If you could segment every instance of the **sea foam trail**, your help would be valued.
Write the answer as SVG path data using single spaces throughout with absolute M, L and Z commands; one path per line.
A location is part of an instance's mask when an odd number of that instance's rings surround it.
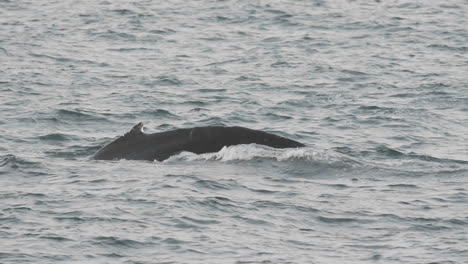
M 332 163 L 343 161 L 349 162 L 355 160 L 343 154 L 332 151 L 316 150 L 311 147 L 278 149 L 256 144 L 242 144 L 244 145 L 226 146 L 217 152 L 197 155 L 189 152 L 183 152 L 170 158 L 166 162 L 170 162 L 186 160 L 187 161 L 204 161 L 214 160 L 223 162 L 234 161 L 247 161 L 257 159 L 268 159 L 282 162 L 298 160 L 309 161 L 319 161 Z

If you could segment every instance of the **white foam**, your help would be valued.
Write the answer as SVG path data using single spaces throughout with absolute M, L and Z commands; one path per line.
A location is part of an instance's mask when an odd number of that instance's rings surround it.
M 223 147 L 219 152 L 202 154 L 198 155 L 190 152 L 184 152 L 169 158 L 166 162 L 185 160 L 186 161 L 192 161 L 215 160 L 224 162 L 229 161 L 234 161 L 251 160 L 259 158 L 264 159 L 273 159 L 279 161 L 299 160 L 330 161 L 332 162 L 342 160 L 342 158 L 324 151 L 320 152 L 312 149 L 313 148 L 298 148 L 278 149 L 256 144 L 246 144 L 244 145 L 240 145 L 225 147 Z

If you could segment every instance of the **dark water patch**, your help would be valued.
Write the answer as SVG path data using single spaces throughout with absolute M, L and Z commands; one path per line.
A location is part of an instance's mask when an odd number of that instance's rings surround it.
M 237 62 L 241 62 L 241 60 L 239 59 L 234 59 L 230 60 L 226 60 L 214 62 L 204 65 L 205 66 L 220 66 L 228 64 L 232 64 Z
M 393 159 L 401 158 L 406 155 L 401 152 L 397 150 L 386 146 L 381 145 L 377 147 L 374 150 L 377 155 L 382 155 L 388 158 L 395 158 Z M 364 154 L 363 152 L 362 154 Z
M 119 255 L 119 253 L 111 253 L 103 254 L 99 254 L 99 256 L 103 256 L 107 258 L 122 258 L 127 257 L 127 255 L 123 255 L 121 251 Z
M 446 91 L 432 91 L 425 93 L 425 95 L 428 95 L 432 96 L 433 95 L 439 98 L 441 97 L 444 98 L 450 98 L 454 96 L 455 95 L 451 93 Z M 431 85 L 432 88 L 437 88 L 435 87 Z M 439 85 L 441 84 L 436 84 Z
M 322 185 L 330 187 L 338 190 L 342 190 L 350 188 L 351 187 L 345 184 L 320 184 Z
M 215 196 L 217 197 L 208 197 L 200 200 L 180 201 L 178 202 L 182 204 L 187 204 L 197 209 L 197 210 L 202 209 L 200 210 L 218 211 L 226 213 L 231 213 L 239 210 L 240 209 L 238 204 L 237 204 L 233 201 L 227 198 L 223 197 Z
M 267 176 L 263 178 L 265 179 L 276 183 L 287 184 L 297 184 L 302 183 L 304 182 L 296 179 L 288 178 L 276 178 Z
M 386 185 L 391 188 L 402 189 L 415 189 L 420 188 L 416 185 L 412 184 L 389 184 L 391 185 Z
M 276 121 L 285 120 L 293 119 L 293 117 L 285 115 L 278 114 L 274 113 L 267 113 L 262 115 L 266 116 L 268 118 Z
M 340 224 L 353 223 L 361 221 L 361 220 L 353 218 L 342 218 L 326 217 L 321 216 L 317 217 L 317 219 L 322 222 L 330 224 Z
M 404 35 L 415 33 L 416 29 L 410 26 L 396 26 L 395 24 L 395 26 L 386 30 L 386 34 L 402 32 Z M 407 38 L 406 43 L 419 43 L 419 41 L 410 39 L 408 39 Z M 400 19 L 395 19 L 398 20 L 402 20 Z
M 378 116 L 365 117 L 361 117 L 357 122 L 361 124 L 376 126 L 379 125 L 390 127 L 408 127 L 406 120 L 402 118 L 383 115 L 376 115 Z
M 10 155 L 0 156 L 0 174 L 15 173 L 20 173 L 26 176 L 40 176 L 47 175 L 47 169 L 39 162 L 35 162 L 20 158 L 14 155 L 8 154 Z
M 9 54 L 7 50 L 5 48 L 1 48 L 0 46 L 0 52 L 1 52 L 8 56 L 11 56 L 11 54 Z
M 198 38 L 199 40 L 211 42 L 222 42 L 226 40 L 227 39 L 223 36 L 219 35 L 218 36 L 208 37 L 204 37 Z
M 316 106 L 305 100 L 299 99 L 286 99 L 288 100 L 280 101 L 278 105 L 282 107 L 293 107 L 291 108 L 297 107 L 301 107 L 299 108 L 306 107 L 315 108 Z M 278 107 L 277 105 L 276 107 Z M 284 109 L 283 110 L 284 112 Z
M 210 109 L 206 108 L 202 108 L 202 106 L 206 106 L 210 105 L 206 102 L 201 100 L 190 100 L 188 101 L 184 101 L 183 104 L 199 106 L 200 107 L 194 108 L 193 107 L 192 111 L 206 111 Z
M 181 118 L 177 115 L 167 110 L 161 109 L 157 109 L 151 110 L 153 109 L 148 109 L 134 115 L 137 116 L 142 116 L 140 115 L 149 116 L 155 118 L 164 118 L 172 120 L 176 120 Z
M 28 207 L 23 206 L 19 206 L 19 207 L 6 208 L 1 211 L 8 212 L 12 212 L 19 211 L 23 212 L 32 211 L 32 209 Z
M 260 208 L 274 208 L 279 209 L 288 207 L 287 205 L 282 203 L 270 201 L 265 201 L 261 200 L 263 201 L 256 201 L 252 203 L 255 207 Z
M 463 219 L 451 219 L 447 221 L 449 223 L 453 225 L 458 225 L 456 226 L 464 227 L 468 225 L 468 218 L 464 218 L 466 219 L 461 220 Z
M 10 263 L 30 263 L 36 261 L 37 261 L 37 256 L 29 254 L 24 253 L 20 253 L 14 252 L 16 253 L 8 252 L 0 252 L 0 260 L 3 261 L 13 261 Z
M 220 221 L 216 220 L 202 219 L 198 219 L 190 217 L 185 217 L 187 216 L 181 218 L 187 221 L 189 221 L 195 224 L 204 225 L 215 225 L 220 223 Z
M 234 79 L 237 81 L 258 81 L 262 80 L 258 77 L 254 76 L 248 76 L 242 75 Z
M 468 163 L 468 161 L 463 160 L 449 159 L 438 158 L 427 155 L 423 155 L 412 152 L 409 153 L 405 155 L 409 156 L 408 157 L 424 161 L 434 162 L 441 163 L 449 164 L 450 163 L 454 163 L 458 164 L 467 165 Z
M 350 70 L 341 70 L 341 73 L 347 74 L 355 76 L 365 76 L 369 74 L 360 71 Z
M 459 47 L 446 45 L 440 44 L 432 44 L 427 47 L 429 48 L 436 49 L 438 50 L 455 52 L 464 53 L 468 51 L 468 46 L 461 46 Z
M 46 194 L 40 193 L 34 193 L 30 192 L 32 193 L 23 193 L 19 194 L 20 196 L 25 198 L 30 197 L 35 199 L 40 198 L 46 198 L 47 196 Z
M 253 192 L 261 194 L 265 194 L 268 195 L 278 193 L 278 191 L 271 190 L 265 189 L 263 189 L 251 188 L 248 187 L 246 188 Z
M 290 16 L 287 12 L 282 10 L 276 9 L 267 8 L 263 10 L 265 11 L 265 12 L 277 15 L 284 16 Z
M 294 204 L 286 203 L 275 202 L 273 201 L 259 200 L 261 201 L 256 201 L 252 203 L 251 204 L 256 208 L 266 208 L 274 210 L 278 210 L 297 211 L 307 213 L 316 213 L 321 211 L 319 210 L 311 207 L 298 205 Z
M 138 13 L 134 11 L 129 9 L 114 9 L 109 11 L 116 13 L 118 15 L 134 15 Z
M 449 201 L 443 198 L 437 197 L 433 197 L 429 199 L 439 202 L 444 203 L 450 202 Z
M 226 120 L 224 118 L 218 117 L 209 117 L 197 121 L 196 123 L 205 126 L 227 126 Z
M 369 78 L 369 75 L 365 73 L 356 71 L 346 70 L 342 70 L 340 76 L 344 76 L 342 77 L 335 78 L 338 82 L 349 83 L 353 82 L 362 81 Z
M 225 89 L 215 89 L 201 88 L 203 89 L 198 89 L 195 91 L 202 93 L 223 93 L 228 91 Z
M 97 152 L 100 148 L 110 141 L 111 140 L 105 140 L 101 145 L 91 146 L 87 146 L 75 145 L 69 146 L 64 149 L 63 148 L 57 149 L 51 149 L 43 152 L 49 157 L 55 158 L 72 159 L 82 158 L 90 156 Z
M 124 74 L 105 74 L 105 78 L 106 77 L 117 79 L 127 79 L 131 78 L 131 76 Z
M 209 69 L 208 72 L 209 72 L 216 76 L 217 75 L 225 75 L 229 73 L 230 72 L 226 70 L 219 67 L 217 67 L 215 68 Z
M 57 216 L 53 217 L 53 219 L 59 222 L 63 222 L 84 223 L 97 223 L 114 224 L 118 225 L 123 224 L 143 224 L 146 222 L 139 220 L 131 219 L 127 219 L 108 216 L 110 217 L 103 217 L 87 216 L 83 215 L 86 214 L 79 211 L 75 211 L 77 212 L 71 212 L 62 214 L 62 216 Z M 52 213 L 52 215 L 56 214 L 57 213 Z
M 270 222 L 265 220 L 252 218 L 248 217 L 244 217 L 239 215 L 235 215 L 235 216 L 230 217 L 237 220 L 239 220 L 248 224 L 264 226 L 274 226 L 274 224 Z
M 293 209 L 294 209 L 298 211 L 309 213 L 316 213 L 320 212 L 320 210 L 309 206 L 292 205 L 291 205 Z
M 220 182 L 216 181 L 208 180 L 197 180 L 193 185 L 199 188 L 203 188 L 215 190 L 228 190 L 232 189 L 233 186 L 230 184 L 224 184 Z
M 185 241 L 173 238 L 167 238 L 161 241 L 161 242 L 165 244 L 174 245 L 184 244 L 186 243 Z
M 253 117 L 249 115 L 233 114 L 231 113 L 227 116 L 225 116 L 226 121 L 230 123 L 228 124 L 238 124 L 243 123 L 247 125 L 248 124 L 256 124 L 257 118 Z
M 147 31 L 150 33 L 160 35 L 168 35 L 176 33 L 176 31 L 168 28 L 163 28 L 165 29 L 158 29 Z
M 62 120 L 71 121 L 107 121 L 107 119 L 103 117 L 98 116 L 95 114 L 90 112 L 86 112 L 82 110 L 78 109 L 71 110 L 65 109 L 60 109 L 55 111 L 56 115 L 57 115 L 58 119 Z
M 119 248 L 136 248 L 147 247 L 152 245 L 155 243 L 149 242 L 142 242 L 130 239 L 121 238 L 113 236 L 97 236 L 99 237 L 94 237 L 90 242 L 93 244 L 95 244 L 106 247 Z
M 16 223 L 17 224 L 22 222 L 19 218 L 12 216 L 4 217 L 0 216 L 0 223 L 4 224 L 5 225 L 12 223 Z M 11 229 L 9 228 L 3 228 L 6 229 Z M 3 216 L 3 213 L 2 214 Z
M 420 224 L 414 225 L 407 229 L 409 230 L 407 231 L 429 232 L 438 231 L 448 231 L 453 229 L 449 226 L 445 226 L 440 224 L 433 224 L 427 223 L 429 224 Z
M 368 105 L 370 106 L 359 106 L 358 109 L 361 110 L 366 113 L 384 113 L 386 114 L 393 113 L 397 110 L 396 109 L 388 107 L 385 107 L 373 105 Z
M 12 168 L 18 168 L 17 162 L 18 163 L 16 156 L 9 154 L 10 155 L 1 156 L 0 159 L 0 167 L 3 167 L 8 166 Z
M 353 156 L 359 153 L 357 153 L 357 152 L 349 147 L 343 146 L 339 146 L 341 147 L 334 147 L 333 150 L 339 153 L 345 154 L 348 155 Z
M 88 60 L 71 58 L 58 56 L 48 55 L 44 54 L 30 53 L 30 55 L 36 58 L 42 58 L 50 60 L 61 63 L 78 64 L 89 65 L 93 65 L 101 67 L 106 67 L 110 66 L 110 65 L 106 63 Z
M 149 83 L 147 83 L 147 85 L 154 86 L 179 86 L 183 84 L 183 82 L 176 77 L 174 76 L 159 76 L 155 79 L 157 80 L 152 81 Z
M 461 9 L 461 6 L 457 4 L 453 3 L 443 3 L 438 5 L 440 6 L 438 7 L 449 9 Z
M 223 16 L 217 15 L 219 16 L 215 16 L 215 20 L 218 22 L 228 22 L 232 20 L 232 19 L 225 16 Z
M 273 42 L 277 42 L 281 41 L 281 38 L 277 37 L 269 37 L 264 39 L 263 38 L 262 42 L 272 43 Z
M 112 51 L 113 51 L 125 53 L 139 52 L 143 51 L 144 52 L 154 51 L 156 50 L 144 47 L 135 47 L 133 48 L 112 48 L 107 50 Z M 130 76 L 126 76 L 124 77 L 119 77 L 122 78 L 127 78 Z
M 117 41 L 125 41 L 134 42 L 138 39 L 137 38 L 134 34 L 124 32 L 120 32 L 112 30 L 103 30 L 105 31 L 97 32 L 89 32 L 90 35 L 97 38 L 98 39 L 108 40 Z
M 389 221 L 400 224 L 406 224 L 408 229 L 417 229 L 431 231 L 448 230 L 456 228 L 463 228 L 468 223 L 468 219 L 459 219 L 455 218 L 451 219 L 436 217 L 419 217 L 401 216 L 393 214 L 382 214 L 378 215 L 375 215 L 379 218 L 384 218 L 378 221 Z
M 389 97 L 400 98 L 413 98 L 418 97 L 421 95 L 418 93 L 399 93 L 395 94 L 389 95 Z
M 194 180 L 195 182 L 200 180 L 197 176 L 189 174 L 175 174 L 169 173 L 171 174 L 165 174 L 164 177 L 173 178 L 175 178 L 185 180 Z
M 92 180 L 86 181 L 88 183 L 97 184 L 109 182 L 108 180 L 104 179 L 96 179 Z
M 59 222 L 72 222 L 76 224 L 77 223 L 84 223 L 88 220 L 77 216 L 73 217 L 73 216 L 70 217 L 54 217 L 53 219 Z
M 296 67 L 291 64 L 285 61 L 279 61 L 272 63 L 270 66 L 274 68 L 293 68 Z
M 130 203 L 142 205 L 146 205 L 154 207 L 158 205 L 158 202 L 146 199 L 136 198 L 129 198 L 127 197 L 122 199 L 124 201 Z
M 49 134 L 37 137 L 40 139 L 40 140 L 54 142 L 59 142 L 73 140 L 77 140 L 78 138 L 74 136 L 66 134 L 60 133 L 52 133 L 50 134 Z
M 50 240 L 58 242 L 64 242 L 73 241 L 75 240 L 66 237 L 55 235 L 42 235 L 44 236 L 39 236 L 39 238 L 43 239 Z
M 458 192 L 454 193 L 447 197 L 452 203 L 466 203 L 468 200 L 468 192 L 461 191 Z
M 280 15 L 274 18 L 273 20 L 273 24 L 275 24 L 279 25 L 283 27 L 287 27 L 296 28 L 302 26 L 304 26 L 304 24 L 300 22 L 296 19 L 292 16 L 294 15 L 286 14 L 288 15 Z
M 419 3 L 405 3 L 397 5 L 396 4 L 396 8 L 401 9 L 419 9 L 423 7 L 423 5 Z

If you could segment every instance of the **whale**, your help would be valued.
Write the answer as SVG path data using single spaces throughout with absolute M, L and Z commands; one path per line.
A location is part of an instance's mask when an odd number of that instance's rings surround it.
M 184 151 L 191 152 L 197 154 L 210 153 L 219 151 L 224 147 L 242 144 L 256 144 L 268 146 L 274 148 L 294 148 L 305 147 L 305 145 L 299 142 L 280 136 L 266 132 L 238 126 L 227 127 L 225 126 L 212 126 L 185 128 L 162 132 L 148 134 L 143 131 L 143 123 L 141 122 L 136 125 L 128 132 L 123 135 L 118 137 L 97 151 L 91 158 L 95 160 L 118 160 L 122 159 L 131 160 L 163 161 Z

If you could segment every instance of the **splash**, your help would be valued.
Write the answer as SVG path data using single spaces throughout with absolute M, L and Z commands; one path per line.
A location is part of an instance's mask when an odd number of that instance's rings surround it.
M 164 162 L 185 161 L 219 161 L 223 162 L 236 161 L 246 161 L 258 159 L 265 159 L 274 160 L 280 162 L 299 160 L 300 161 L 309 161 L 331 163 L 341 162 L 349 158 L 339 153 L 317 150 L 309 147 L 303 148 L 299 148 L 277 149 L 266 146 L 255 144 L 246 144 L 244 145 L 228 146 L 223 147 L 219 152 L 202 154 L 198 155 L 190 152 L 183 152 L 168 159 Z

